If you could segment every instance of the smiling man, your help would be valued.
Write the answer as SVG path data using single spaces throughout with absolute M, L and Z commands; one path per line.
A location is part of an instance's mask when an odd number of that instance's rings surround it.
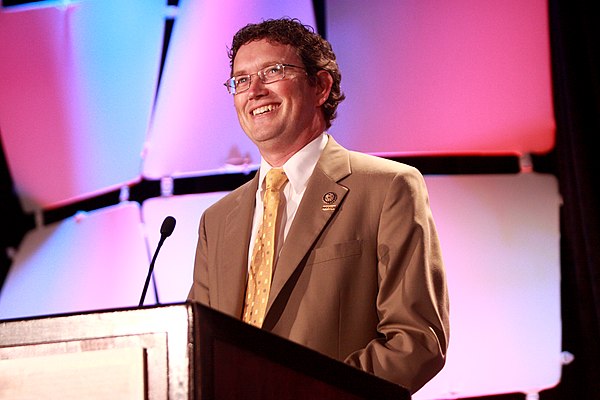
M 336 116 L 337 105 L 345 99 L 340 88 L 341 74 L 330 44 L 310 28 L 293 19 L 286 18 L 247 25 L 235 34 L 230 51 L 231 71 L 225 86 L 231 95 L 241 127 L 261 152 L 261 167 L 254 178 L 207 209 L 201 218 L 192 287 L 188 298 L 403 386 L 414 393 L 441 370 L 444 364 L 449 334 L 447 286 L 440 248 L 423 177 L 416 169 L 407 165 L 344 149 L 327 131 Z

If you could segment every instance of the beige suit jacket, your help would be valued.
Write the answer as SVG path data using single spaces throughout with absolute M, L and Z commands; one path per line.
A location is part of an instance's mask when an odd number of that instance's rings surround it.
M 330 137 L 314 171 L 282 249 L 275 269 L 267 312 L 262 328 L 401 385 L 414 392 L 439 372 L 444 364 L 449 332 L 447 287 L 438 238 L 430 210 L 427 191 L 422 175 L 414 168 L 400 163 L 346 150 Z M 249 243 L 258 177 L 254 178 L 207 209 L 201 218 L 193 282 L 188 298 L 241 319 L 248 264 Z

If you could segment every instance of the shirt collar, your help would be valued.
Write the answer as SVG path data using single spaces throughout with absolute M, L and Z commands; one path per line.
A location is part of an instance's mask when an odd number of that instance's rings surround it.
M 290 185 L 296 193 L 301 193 L 305 188 L 309 178 L 312 174 L 320 156 L 328 141 L 328 135 L 323 133 L 306 145 L 289 159 L 282 167 L 288 178 Z M 263 183 L 267 173 L 272 168 L 261 156 L 261 162 L 259 174 L 259 188 L 263 188 Z

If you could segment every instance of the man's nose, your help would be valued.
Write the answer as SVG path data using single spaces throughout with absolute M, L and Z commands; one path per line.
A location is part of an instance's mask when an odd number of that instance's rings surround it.
M 250 98 L 257 97 L 265 94 L 266 90 L 267 92 L 266 86 L 262 81 L 258 75 L 256 75 L 251 77 L 250 84 L 248 91 L 248 94 Z

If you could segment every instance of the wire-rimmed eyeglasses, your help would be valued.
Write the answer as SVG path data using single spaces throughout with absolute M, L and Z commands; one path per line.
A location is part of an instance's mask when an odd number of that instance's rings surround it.
M 231 95 L 236 95 L 249 89 L 253 75 L 257 75 L 263 84 L 267 84 L 279 81 L 285 78 L 285 70 L 287 67 L 292 68 L 306 69 L 302 67 L 290 64 L 277 63 L 277 64 L 270 65 L 260 70 L 253 74 L 240 75 L 229 78 L 224 84 Z

